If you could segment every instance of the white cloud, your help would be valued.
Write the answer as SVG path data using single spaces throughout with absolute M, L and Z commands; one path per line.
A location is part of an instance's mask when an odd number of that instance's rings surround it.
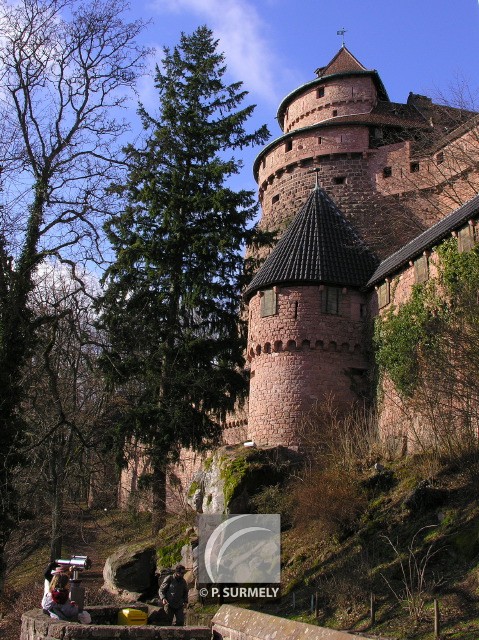
M 235 80 L 242 81 L 246 90 L 271 103 L 276 105 L 281 96 L 274 81 L 274 69 L 279 63 L 270 43 L 265 35 L 268 27 L 253 4 L 245 0 L 156 0 L 152 6 L 159 12 L 167 11 L 176 13 L 195 12 L 213 30 L 215 38 L 219 39 L 219 50 L 225 53 L 228 70 Z

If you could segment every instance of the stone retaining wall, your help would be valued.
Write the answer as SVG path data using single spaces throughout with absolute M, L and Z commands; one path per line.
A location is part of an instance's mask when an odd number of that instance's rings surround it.
M 111 606 L 96 606 L 88 607 L 93 622 L 89 625 L 60 621 L 51 618 L 38 609 L 31 610 L 23 614 L 20 640 L 211 640 L 212 634 L 214 640 L 290 640 L 365 640 L 366 636 L 360 636 L 290 620 L 230 605 L 223 605 L 214 616 L 212 622 L 212 630 L 207 627 L 163 627 L 151 625 L 135 626 L 114 625 L 119 608 Z M 147 611 L 148 606 L 134 606 Z
M 360 636 L 299 622 L 229 605 L 222 605 L 213 618 L 213 640 L 220 640 L 341 640 L 365 640 L 365 636 Z
M 43 613 L 41 609 L 32 610 L 23 614 L 20 640 L 211 640 L 211 630 L 206 627 L 161 627 L 152 625 L 128 626 L 114 624 L 119 610 L 119 607 L 96 607 L 92 606 L 87 608 L 92 617 L 92 624 L 86 625 L 56 620 Z M 135 608 L 148 609 L 148 607 L 140 607 L 135 605 Z

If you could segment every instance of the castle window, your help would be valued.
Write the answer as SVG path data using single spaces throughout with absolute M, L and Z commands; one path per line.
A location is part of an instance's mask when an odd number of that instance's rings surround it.
M 388 178 L 392 176 L 392 168 L 391 166 L 387 166 L 383 168 L 383 178 Z
M 323 87 L 319 87 L 317 90 L 317 98 L 321 98 L 324 97 L 325 93 L 325 88 Z
M 327 314 L 334 315 L 339 315 L 340 311 L 340 298 L 341 290 L 339 287 L 327 286 L 322 290 L 322 312 Z
M 469 251 L 475 246 L 474 227 L 471 225 L 467 225 L 458 231 L 458 250 L 460 253 Z
M 285 142 L 285 152 L 288 152 L 292 150 L 293 145 L 293 141 L 290 139 Z
M 338 176 L 340 177 L 335 177 L 333 178 L 333 182 L 336 186 L 337 185 L 345 184 L 346 180 L 346 177 L 344 176 Z
M 322 143 L 322 137 L 318 137 L 318 144 L 321 145 Z
M 332 116 L 335 117 L 337 116 L 338 112 L 337 110 L 333 110 L 332 112 Z
M 275 290 L 273 288 L 267 289 L 262 292 L 261 301 L 261 307 L 260 311 L 261 317 L 266 317 L 276 315 L 277 311 L 277 299 Z
M 378 300 L 378 305 L 380 309 L 384 307 L 389 304 L 390 300 L 390 284 L 387 280 L 379 286 L 377 290 Z
M 419 172 L 420 168 L 420 166 L 419 162 L 411 162 L 410 165 L 410 173 Z
M 274 196 L 273 196 L 272 200 L 272 204 L 274 204 L 279 201 L 280 197 L 280 195 L 278 194 Z
M 436 160 L 437 164 L 440 164 L 444 162 L 444 154 L 443 152 L 439 152 L 436 156 Z
M 414 261 L 414 265 L 415 281 L 417 283 L 422 283 L 427 281 L 429 277 L 428 259 L 426 255 L 424 255 Z

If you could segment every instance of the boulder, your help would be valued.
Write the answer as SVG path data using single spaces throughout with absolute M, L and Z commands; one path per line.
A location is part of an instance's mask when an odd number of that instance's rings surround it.
M 183 546 L 181 550 L 181 563 L 188 569 L 184 577 L 188 585 L 189 590 L 188 599 L 190 604 L 194 604 L 198 602 L 199 598 L 198 585 L 198 541 L 197 538 L 191 542 Z
M 430 485 L 432 484 L 428 480 L 424 480 L 419 483 L 404 501 L 405 506 L 412 512 L 415 513 L 435 508 L 443 504 L 446 500 L 448 496 L 448 492 Z
M 264 449 L 246 448 L 242 445 L 220 447 L 208 458 L 204 462 L 201 469 L 196 473 L 188 490 L 187 499 L 189 505 L 198 513 L 210 514 L 227 513 L 248 513 L 250 509 L 250 498 L 267 486 L 282 483 L 291 471 L 292 467 L 298 463 L 298 457 L 296 453 L 284 447 L 279 447 Z
M 142 595 L 149 593 L 156 588 L 157 581 L 155 576 L 156 562 L 156 550 L 154 545 L 125 545 L 119 548 L 106 560 L 103 571 L 104 589 L 111 593 L 119 595 L 129 600 L 136 600 Z

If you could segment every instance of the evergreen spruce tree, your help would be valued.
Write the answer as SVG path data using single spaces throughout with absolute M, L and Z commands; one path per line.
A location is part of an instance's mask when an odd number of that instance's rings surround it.
M 158 530 L 164 523 L 166 466 L 177 459 L 181 446 L 198 449 L 218 437 L 220 420 L 246 389 L 242 371 L 244 342 L 240 312 L 240 296 L 244 271 L 243 249 L 256 232 L 248 228 L 258 209 L 252 191 L 236 190 L 227 187 L 228 178 L 240 171 L 242 161 L 233 153 L 249 145 L 264 144 L 269 134 L 265 126 L 250 134 L 244 127 L 255 106 L 240 107 L 247 94 L 241 83 L 225 84 L 225 63 L 210 30 L 202 25 L 191 35 L 182 34 L 179 45 L 172 50 L 164 48 L 163 66 L 156 69 L 155 85 L 159 92 L 159 114 L 154 117 L 139 107 L 146 138 L 143 149 L 127 148 L 129 167 L 127 184 L 115 187 L 127 202 L 123 214 L 110 220 L 107 230 L 116 258 L 106 273 L 103 319 L 111 340 L 111 350 L 104 359 L 111 377 L 131 394 L 131 408 L 123 419 L 124 437 L 133 437 L 144 444 L 152 465 L 153 529 Z

